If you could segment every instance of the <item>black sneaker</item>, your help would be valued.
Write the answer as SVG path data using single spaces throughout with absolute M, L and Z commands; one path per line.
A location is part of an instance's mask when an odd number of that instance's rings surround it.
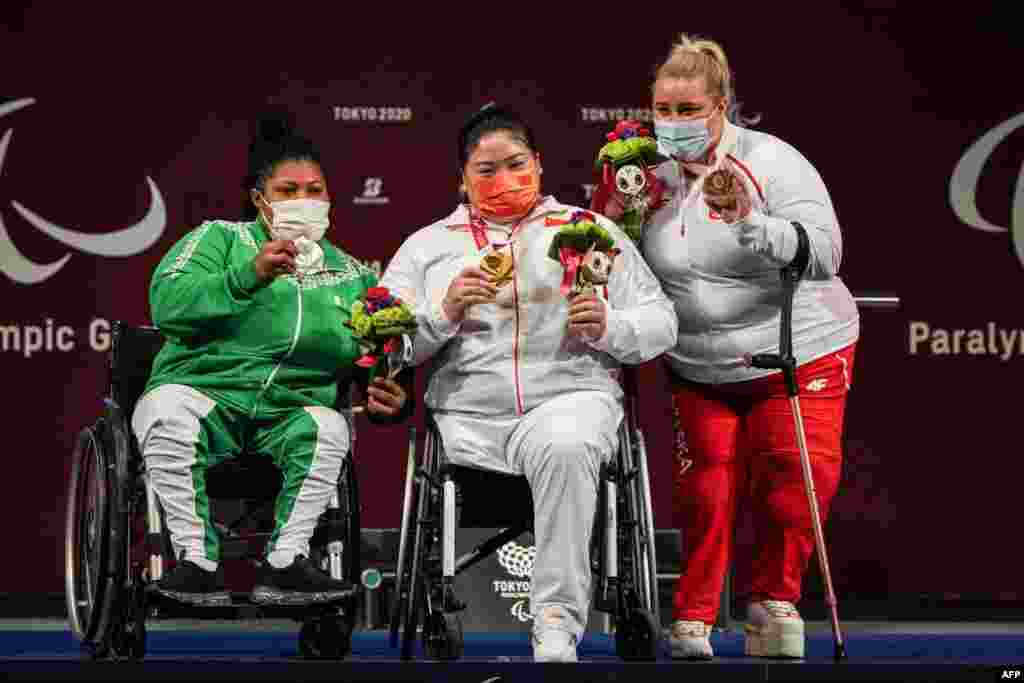
M 333 579 L 326 573 L 317 568 L 304 556 L 298 554 L 291 565 L 282 569 L 275 569 L 265 560 L 260 566 L 252 596 L 252 602 L 260 604 L 291 605 L 302 605 L 328 602 L 348 597 L 354 594 L 355 589 L 349 582 Z
M 149 588 L 155 592 L 179 602 L 206 607 L 219 607 L 231 605 L 230 593 L 225 589 L 223 568 L 220 564 L 215 572 L 207 571 L 190 561 L 179 561 L 174 569 Z

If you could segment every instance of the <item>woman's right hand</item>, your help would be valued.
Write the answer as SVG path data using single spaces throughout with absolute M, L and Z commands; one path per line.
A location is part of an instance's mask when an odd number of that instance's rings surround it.
M 270 281 L 279 275 L 295 272 L 295 259 L 298 253 L 296 245 L 290 240 L 272 240 L 265 243 L 254 258 L 253 265 L 259 279 L 264 282 Z
M 470 305 L 494 303 L 498 289 L 492 282 L 491 277 L 477 266 L 467 266 L 452 281 L 442 303 L 445 314 L 450 321 L 457 323 L 463 320 L 466 310 Z

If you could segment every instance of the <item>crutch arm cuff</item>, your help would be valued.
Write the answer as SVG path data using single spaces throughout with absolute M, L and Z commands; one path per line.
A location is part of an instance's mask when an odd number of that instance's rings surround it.
M 793 259 L 785 267 L 786 270 L 795 275 L 795 279 L 800 279 L 808 267 L 810 259 L 810 241 L 805 228 L 799 223 L 795 221 L 790 221 L 797 235 L 797 244 L 796 253 Z

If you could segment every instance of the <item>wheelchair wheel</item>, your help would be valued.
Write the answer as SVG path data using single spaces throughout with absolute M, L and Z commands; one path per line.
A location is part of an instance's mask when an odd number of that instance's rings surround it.
M 640 530 L 644 538 L 641 553 L 641 579 L 643 606 L 653 617 L 659 632 L 661 624 L 656 548 L 657 539 L 653 516 L 652 499 L 645 440 L 642 432 L 637 428 L 634 436 L 637 447 L 637 459 L 638 477 L 636 481 L 640 518 Z
M 615 641 L 616 655 L 626 661 L 653 661 L 657 659 L 660 646 L 660 630 L 656 621 L 648 610 L 634 608 L 627 611 L 625 618 L 616 626 Z
M 347 579 L 354 585 L 359 585 L 363 568 L 362 561 L 360 503 L 358 493 L 358 484 L 354 461 L 349 459 L 343 477 L 343 484 L 345 491 L 339 492 L 339 496 L 343 496 L 346 503 L 346 522 L 348 551 L 346 568 L 347 572 Z
M 437 525 L 432 521 L 439 517 L 439 495 L 428 478 L 422 477 L 412 487 L 415 513 L 411 512 L 406 531 L 412 537 L 407 539 L 404 561 L 409 563 L 405 581 L 396 585 L 400 592 L 404 586 L 405 591 L 398 593 L 398 607 L 401 611 L 402 638 L 400 656 L 402 660 L 412 659 L 418 624 L 421 616 L 426 619 L 430 589 L 426 558 L 435 544 Z M 437 445 L 428 431 L 422 469 L 428 473 L 436 472 Z M 424 623 L 423 634 L 429 627 Z M 396 579 L 401 582 L 401 573 Z
M 390 645 L 393 649 L 398 646 L 399 631 L 404 631 L 404 624 L 407 616 L 406 603 L 408 596 L 408 584 L 412 577 L 408 573 L 411 545 L 411 529 L 416 526 L 413 510 L 417 507 L 413 500 L 416 464 L 415 453 L 415 428 L 410 428 L 410 450 L 407 461 L 403 495 L 403 506 L 399 539 L 398 555 L 395 573 L 395 582 L 390 623 Z
M 419 616 L 426 613 L 427 594 L 428 590 L 427 579 L 424 575 L 424 556 L 431 531 L 426 529 L 422 521 L 429 518 L 427 513 L 431 492 L 423 489 L 429 486 L 429 482 L 420 482 L 416 501 L 418 510 L 411 553 L 408 561 L 410 565 L 406 580 L 407 594 L 399 595 L 400 605 L 403 609 L 402 620 L 402 629 L 401 658 L 406 661 L 412 657 Z
M 298 646 L 300 654 L 306 659 L 343 659 L 351 652 L 352 623 L 340 615 L 322 615 L 306 620 L 300 630 Z
M 83 654 L 89 657 L 100 656 L 112 613 L 117 586 L 113 585 L 111 568 L 114 548 L 110 533 L 112 513 L 111 495 L 115 487 L 109 449 L 104 439 L 105 426 L 102 420 L 79 433 L 74 450 L 66 515 L 65 560 L 65 589 L 69 620 L 73 633 L 83 644 Z
M 448 661 L 460 659 L 464 652 L 464 641 L 463 626 L 458 614 L 433 612 L 427 619 L 423 631 L 423 644 L 426 654 L 433 659 L 443 661 Z

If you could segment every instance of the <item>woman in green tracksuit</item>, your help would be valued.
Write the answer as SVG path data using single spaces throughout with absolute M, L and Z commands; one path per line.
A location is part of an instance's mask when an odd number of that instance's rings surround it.
M 309 539 L 334 490 L 350 440 L 349 423 L 335 408 L 340 380 L 355 379 L 360 348 L 347 327 L 352 303 L 377 284 L 374 273 L 325 239 L 330 201 L 318 154 L 309 140 L 296 134 L 282 118 L 267 118 L 250 147 L 248 187 L 256 220 L 248 222 L 206 221 L 186 235 L 165 255 L 154 273 L 150 289 L 151 317 L 168 340 L 156 359 L 148 385 L 131 420 L 177 554 L 184 557 L 155 587 L 167 596 L 193 604 L 220 605 L 231 603 L 219 567 L 218 535 L 212 523 L 205 483 L 207 468 L 244 450 L 269 456 L 283 472 L 283 485 L 275 506 L 274 528 L 253 594 L 256 603 L 298 604 L 334 599 L 352 587 L 332 578 L 309 563 Z M 372 421 L 398 421 L 409 413 L 406 390 L 393 380 L 378 378 L 367 387 L 367 413 Z

